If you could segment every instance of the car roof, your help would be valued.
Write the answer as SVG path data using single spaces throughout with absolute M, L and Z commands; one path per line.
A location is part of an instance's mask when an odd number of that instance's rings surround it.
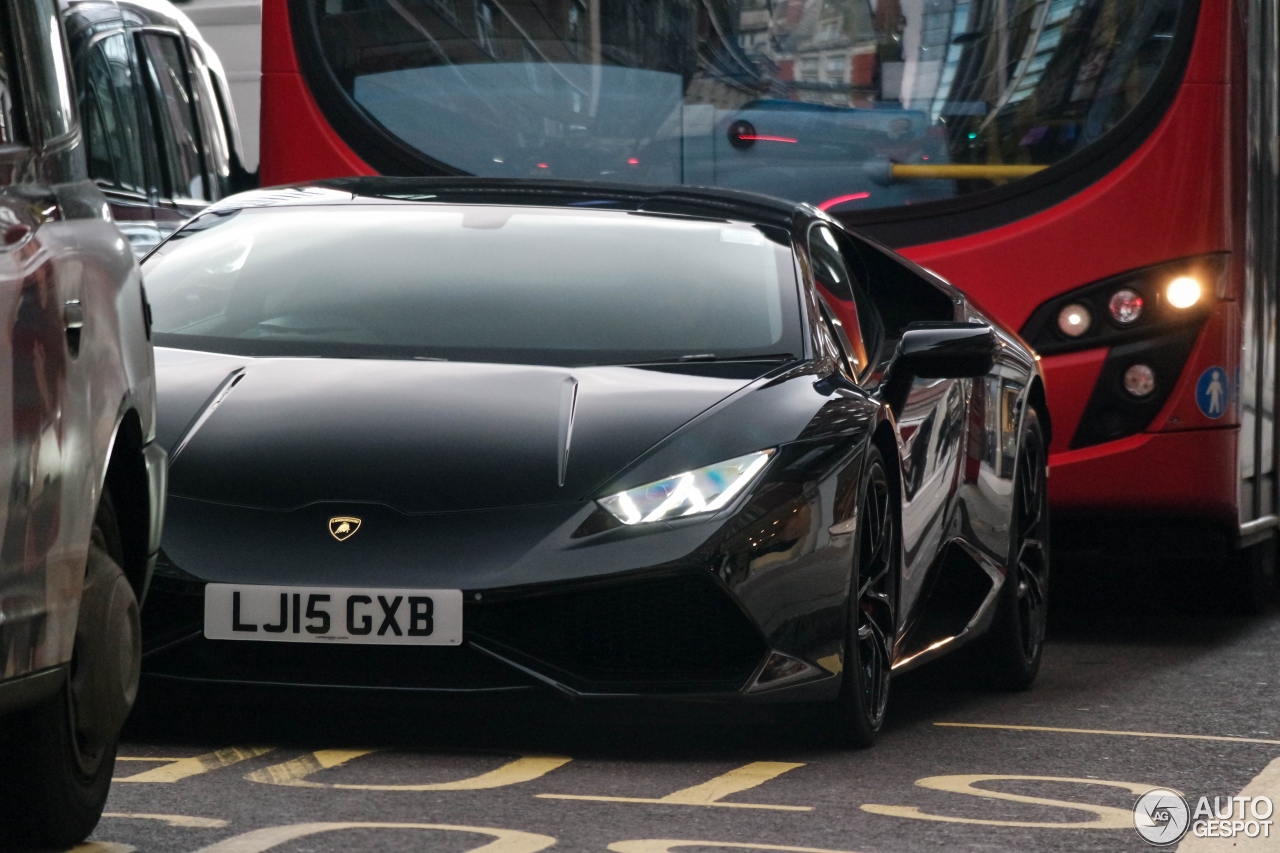
M 206 61 L 215 64 L 220 75 L 224 73 L 216 55 L 197 27 L 178 6 L 168 0 L 58 0 L 63 13 L 79 13 L 90 17 L 95 24 L 104 19 L 114 22 L 127 20 L 135 25 L 167 27 L 181 31 L 187 38 L 199 44 Z
M 500 179 L 465 177 L 430 178 L 376 176 L 332 179 L 255 190 L 230 197 L 209 208 L 214 213 L 249 207 L 277 207 L 313 204 L 366 203 L 371 200 L 408 203 L 419 202 L 487 205 L 558 207 L 632 211 L 736 220 L 790 229 L 798 214 L 821 215 L 807 205 L 754 193 L 710 188 L 533 179 Z

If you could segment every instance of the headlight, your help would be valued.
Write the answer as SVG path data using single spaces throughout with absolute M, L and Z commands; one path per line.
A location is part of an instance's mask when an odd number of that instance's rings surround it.
M 1083 305 L 1076 303 L 1072 303 L 1061 310 L 1058 317 L 1058 328 L 1067 336 L 1073 338 L 1079 337 L 1089 330 L 1091 323 L 1091 316 L 1089 310 Z
M 757 477 L 775 451 L 769 449 L 734 458 L 717 464 L 687 472 L 599 499 L 598 503 L 621 522 L 628 525 L 657 521 L 717 511 L 725 506 Z
M 1138 320 L 1142 313 L 1144 301 L 1140 295 L 1128 288 L 1122 288 L 1114 293 L 1109 301 L 1109 309 L 1112 317 L 1118 324 L 1129 325 Z
M 1190 276 L 1181 276 L 1171 280 L 1166 289 L 1166 297 L 1172 306 L 1179 309 L 1184 309 L 1192 307 L 1200 300 L 1203 290 L 1199 280 Z

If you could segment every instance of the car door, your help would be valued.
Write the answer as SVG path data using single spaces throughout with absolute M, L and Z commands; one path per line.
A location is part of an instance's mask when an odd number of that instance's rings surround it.
M 180 33 L 166 29 L 146 28 L 135 34 L 163 180 L 164 196 L 156 210 L 156 222 L 163 240 L 183 222 L 203 209 L 214 197 L 214 180 L 206 171 L 206 149 L 196 93 L 192 84 L 191 63 L 185 39 Z
M 907 619 L 921 591 L 932 559 L 943 546 L 949 510 L 954 506 L 962 459 L 966 397 L 964 380 L 915 378 L 897 420 L 900 454 L 903 554 L 903 581 L 900 591 L 899 620 Z M 874 372 L 909 322 L 920 320 L 951 320 L 950 307 L 938 292 L 944 316 L 929 313 L 936 307 L 913 303 L 910 294 L 922 288 L 933 290 L 927 283 L 904 280 L 915 273 L 898 263 L 867 264 L 868 251 L 861 250 L 847 234 L 819 222 L 811 229 L 809 244 L 817 281 L 830 308 L 844 329 L 859 328 L 865 354 L 854 350 L 854 360 L 864 360 L 863 375 Z M 872 275 L 883 277 L 887 280 L 872 283 Z
M 89 523 L 79 510 L 91 496 L 97 472 L 92 470 L 88 386 L 83 368 L 75 363 L 83 317 L 80 306 L 83 269 L 72 233 L 62 224 L 63 209 L 52 183 L 75 178 L 79 130 L 61 21 L 54 0 L 25 0 L 0 7 L 0 24 L 13 28 L 4 50 L 8 62 L 7 89 L 0 97 L 11 128 L 5 146 L 19 167 L 9 172 L 11 183 L 0 190 L 0 279 L 3 283 L 6 364 L 0 365 L 0 375 L 7 384 L 8 411 L 0 412 L 5 453 L 0 475 L 5 515 L 0 540 L 0 675 L 10 676 L 66 661 L 73 641 Z
M 155 146 L 146 136 L 151 122 L 145 113 L 146 93 L 139 80 L 132 39 L 122 30 L 96 35 L 79 58 L 80 105 L 89 175 L 107 198 L 117 225 L 126 236 L 136 255 L 142 255 L 158 244 L 161 238 L 155 215 L 163 180 L 159 159 L 154 156 Z
M 26 288 L 18 254 L 31 237 L 32 229 L 23 219 L 19 200 L 6 188 L 0 191 L 0 318 L 0 409 L 0 678 L 23 674 L 36 666 L 45 610 L 44 577 L 40 567 L 43 553 L 39 542 L 30 542 L 32 493 L 40 479 L 41 408 L 47 394 L 57 391 L 57 368 L 42 355 L 51 334 L 58 335 L 58 317 L 40 316 L 39 305 Z M 6 155 L 22 155 L 11 150 Z

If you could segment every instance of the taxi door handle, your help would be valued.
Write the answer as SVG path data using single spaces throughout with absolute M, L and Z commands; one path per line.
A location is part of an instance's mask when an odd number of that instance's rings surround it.
M 84 314 L 80 299 L 72 299 L 65 302 L 63 311 L 64 327 L 70 351 L 73 357 L 78 355 L 81 341 L 82 330 L 84 325 Z

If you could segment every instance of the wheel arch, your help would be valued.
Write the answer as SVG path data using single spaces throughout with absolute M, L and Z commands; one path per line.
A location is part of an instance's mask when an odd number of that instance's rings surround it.
M 900 508 L 902 497 L 901 460 L 899 452 L 894 423 L 889 415 L 884 414 L 878 421 L 870 440 L 870 444 L 879 450 L 884 460 L 886 474 L 896 501 L 895 506 Z
M 143 448 L 146 444 L 141 417 L 136 409 L 126 401 L 112 438 L 100 493 L 109 492 L 120 530 L 123 562 L 121 567 L 140 603 L 144 595 L 149 574 L 151 511 L 150 479 Z

